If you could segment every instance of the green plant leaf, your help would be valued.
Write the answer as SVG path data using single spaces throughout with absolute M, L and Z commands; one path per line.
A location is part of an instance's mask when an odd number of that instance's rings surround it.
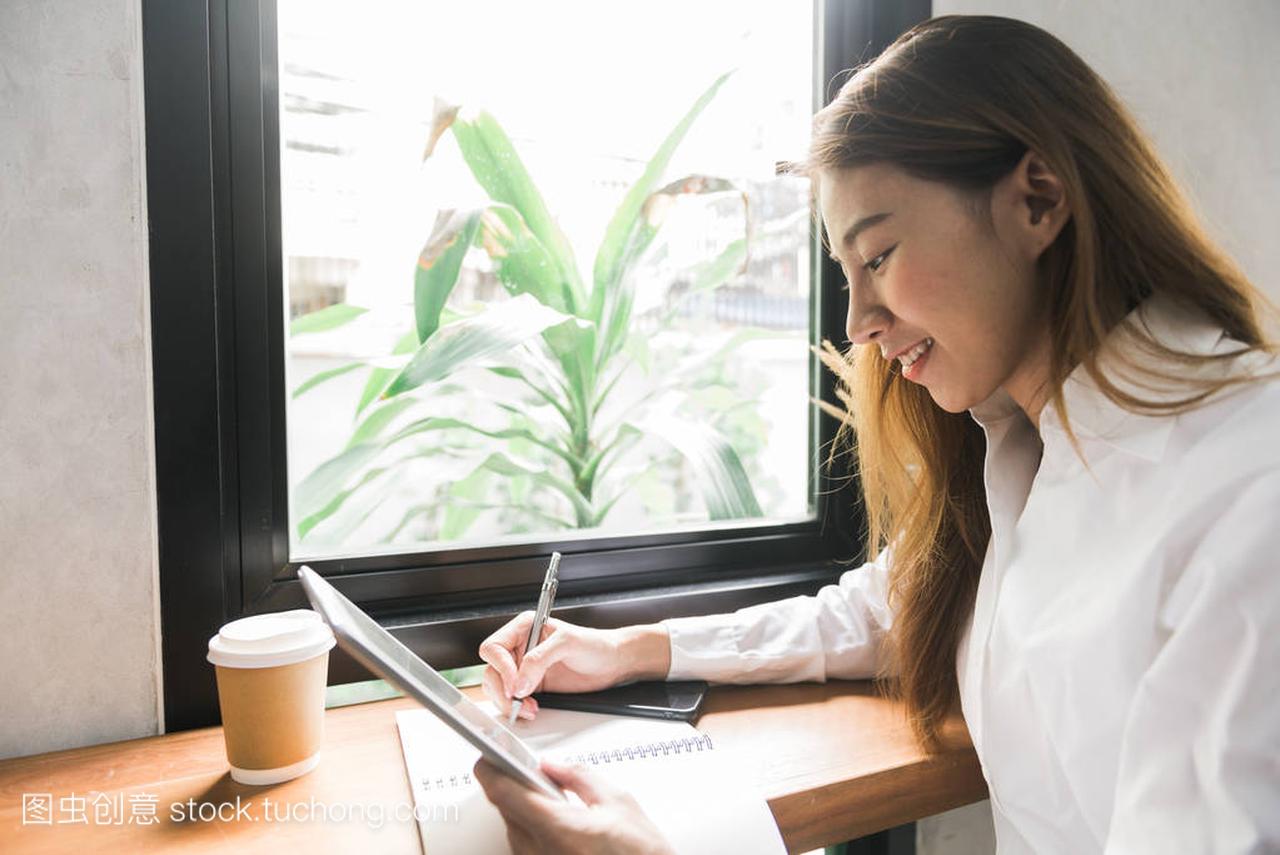
M 375 409 L 358 426 L 349 439 L 346 448 L 351 447 L 375 440 L 388 424 L 407 409 L 419 403 L 417 399 L 409 396 L 405 396 L 391 401 Z
M 664 371 L 661 382 L 635 402 L 637 407 L 647 404 L 654 399 L 678 390 L 686 389 L 695 384 L 706 384 L 705 375 L 723 370 L 726 360 L 734 357 L 738 348 L 747 341 L 766 339 L 795 339 L 791 332 L 752 327 L 745 327 L 736 330 L 729 336 L 712 353 L 696 352 Z
M 596 330 L 589 321 L 578 319 L 573 324 L 564 324 L 547 329 L 542 336 L 548 347 L 556 357 L 567 380 L 571 408 L 576 408 L 579 415 L 574 417 L 584 426 L 586 421 L 584 415 L 586 398 L 597 382 L 594 364 Z
M 350 496 L 368 483 L 378 473 L 395 469 L 410 459 L 450 453 L 455 449 L 442 443 L 424 450 L 419 450 L 385 466 L 367 470 L 355 483 L 348 487 L 348 482 L 370 464 L 399 438 L 402 430 L 387 440 L 373 440 L 348 447 L 338 454 L 316 467 L 294 490 L 293 514 L 307 523 L 307 531 L 337 511 Z
M 643 437 L 642 433 L 631 425 L 624 423 L 617 428 L 612 439 L 596 452 L 587 462 L 580 477 L 586 480 L 594 481 L 602 477 L 619 457 L 632 445 Z M 608 458 L 613 454 L 613 460 Z
M 397 369 L 382 367 L 374 367 L 362 392 L 355 411 L 354 418 L 358 419 L 365 408 L 380 397 L 398 373 Z M 392 351 L 392 355 L 405 355 L 413 353 L 419 346 L 416 330 L 411 330 L 403 335 L 397 342 Z
M 358 369 L 367 367 L 365 363 L 357 361 L 333 368 L 318 372 L 299 385 L 292 393 L 291 398 L 296 399 L 306 392 L 326 381 Z
M 359 418 L 360 414 L 372 403 L 379 398 L 398 373 L 393 369 L 375 367 L 371 372 L 357 404 L 355 418 Z
M 555 529 L 574 529 L 574 524 L 540 510 L 527 504 L 517 503 L 483 502 L 464 499 L 457 499 L 454 504 L 463 509 L 473 509 L 477 511 L 492 510 L 510 510 L 526 516 L 534 518 L 550 525 Z
M 597 252 L 593 269 L 593 284 L 588 316 L 604 329 L 606 301 L 618 297 L 614 302 L 623 303 L 626 298 L 612 293 L 621 282 L 630 258 L 634 257 L 634 246 L 637 232 L 646 226 L 642 214 L 646 201 L 657 187 L 676 149 L 683 140 L 693 123 L 709 103 L 732 71 L 719 77 L 699 98 L 662 143 L 647 165 L 643 174 L 628 192 L 610 222 Z M 615 343 L 605 340 L 600 346 L 606 354 Z
M 571 318 L 541 303 L 531 295 L 524 294 L 492 306 L 480 314 L 460 320 L 441 329 L 418 348 L 409 363 L 386 388 L 381 397 L 389 398 L 447 376 L 461 367 L 506 351 L 523 341 Z
M 507 204 L 495 204 L 486 209 L 480 220 L 480 244 L 494 262 L 495 271 L 509 294 L 530 293 L 543 303 L 566 314 L 574 314 L 574 298 L 553 256 L 529 228 L 517 209 Z
M 747 239 L 738 239 L 731 242 L 716 258 L 693 267 L 689 293 L 700 293 L 718 288 L 732 277 L 745 271 L 747 259 Z
M 717 288 L 735 274 L 745 270 L 750 229 L 749 202 L 747 194 L 737 189 L 728 180 L 697 175 L 690 176 L 670 184 L 650 196 L 646 201 L 626 249 L 618 280 L 604 293 L 602 310 L 604 314 L 602 345 L 597 360 L 598 365 L 604 365 L 616 353 L 625 346 L 631 323 L 636 284 L 630 271 L 642 260 L 678 197 L 683 195 L 721 193 L 732 190 L 743 202 L 745 237 L 733 242 L 710 261 L 695 266 L 689 273 L 693 280 L 690 294 Z M 668 323 L 675 312 L 673 306 L 666 311 L 663 321 Z
M 408 524 L 416 517 L 434 514 L 438 508 L 438 504 L 429 502 L 414 505 L 406 509 L 399 522 L 383 539 L 384 542 L 394 542 Z
M 569 315 L 574 313 L 574 298 L 553 257 L 528 227 L 520 213 L 511 205 L 495 204 L 484 213 L 480 237 L 481 244 L 494 262 L 497 274 L 510 295 L 531 294 L 544 304 Z M 584 321 L 574 324 L 557 325 L 545 330 L 542 336 L 574 390 L 590 388 L 594 384 L 593 363 L 595 344 L 595 328 Z
M 377 482 L 377 488 L 372 495 L 364 497 L 363 503 L 353 505 L 348 503 L 345 508 L 332 518 L 324 533 L 326 541 L 336 544 L 344 544 L 354 531 L 360 527 L 371 515 L 387 501 L 401 485 L 404 479 L 403 471 L 389 467 L 384 478 Z
M 294 336 L 331 330 L 346 324 L 368 311 L 368 309 L 344 303 L 338 303 L 316 311 L 297 317 L 290 322 L 290 335 Z
M 330 517 L 340 509 L 351 495 L 386 471 L 386 467 L 369 469 L 357 482 L 350 487 L 334 494 L 324 506 L 302 518 L 297 526 L 298 535 L 300 539 L 304 538 L 319 524 Z
M 532 381 L 522 370 L 509 366 L 489 366 L 487 370 L 505 378 L 517 380 L 534 392 L 544 401 L 556 409 L 567 422 L 571 417 L 564 404 L 549 391 Z
M 387 446 L 397 443 L 422 432 L 431 430 L 456 429 L 477 433 L 491 438 L 526 441 L 542 447 L 570 463 L 574 460 L 570 453 L 524 428 L 487 429 L 472 423 L 448 417 L 430 417 L 407 424 L 386 441 Z
M 479 211 L 466 211 L 446 210 L 438 214 L 433 230 L 419 256 L 414 279 L 414 302 L 418 344 L 424 342 L 440 327 L 440 315 L 457 281 L 464 257 L 475 240 L 479 228 L 481 215 Z
M 645 375 L 652 374 L 652 355 L 649 342 L 649 336 L 634 332 L 628 336 L 624 350 L 629 357 L 639 365 Z
M 328 507 L 343 490 L 344 486 L 382 451 L 382 443 L 369 442 L 349 447 L 339 454 L 321 464 L 304 478 L 294 490 L 293 512 L 301 521 L 319 514 Z M 335 511 L 337 506 L 329 509 L 328 513 Z
M 556 476 L 544 468 L 540 468 L 530 464 L 517 462 L 507 455 L 498 452 L 492 454 L 485 460 L 483 465 L 498 474 L 510 477 L 523 475 L 529 477 L 536 483 L 554 490 L 567 498 L 573 507 L 580 526 L 587 525 L 594 516 L 594 512 L 589 501 L 571 484 Z
M 693 470 L 712 520 L 759 517 L 762 513 L 748 477 L 738 455 L 726 438 L 717 431 L 704 424 L 680 417 L 669 409 L 642 421 L 632 421 L 634 426 L 666 441 L 688 461 Z
M 462 538 L 470 527 L 481 514 L 484 508 L 462 502 L 450 501 L 445 508 L 437 537 L 443 541 L 454 541 Z M 482 465 L 467 476 L 454 482 L 450 486 L 448 491 L 450 498 L 479 502 L 491 489 L 492 471 Z
M 621 276 L 625 276 L 626 269 L 647 251 L 681 197 L 732 193 L 742 199 L 744 217 L 744 229 L 749 230 L 750 223 L 748 194 L 729 180 L 695 173 L 671 182 L 654 192 L 646 198 L 624 249 Z
M 553 218 L 509 138 L 495 118 L 486 112 L 481 112 L 471 119 L 454 118 L 451 127 L 463 156 L 476 179 L 495 201 L 509 204 L 517 210 L 532 233 L 553 258 L 573 299 L 571 306 L 575 315 L 587 301 L 571 246 Z
M 746 239 L 737 239 L 725 247 L 715 258 L 696 265 L 688 270 L 688 288 L 669 301 L 664 310 L 661 323 L 668 324 L 678 313 L 683 302 L 694 296 L 717 289 L 733 278 L 745 272 L 748 260 L 748 245 Z
M 406 509 L 399 522 L 382 540 L 389 543 L 395 540 L 409 523 L 418 517 L 425 516 L 435 518 L 443 511 L 443 518 L 436 535 L 439 541 L 451 541 L 460 539 L 484 509 L 479 503 L 471 500 L 482 498 L 489 489 L 489 482 L 493 474 L 481 466 L 474 469 L 465 476 L 455 480 L 444 487 L 444 498 L 415 504 Z

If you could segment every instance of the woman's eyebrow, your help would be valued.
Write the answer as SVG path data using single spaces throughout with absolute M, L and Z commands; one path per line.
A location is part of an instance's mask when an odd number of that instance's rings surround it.
M 845 233 L 842 240 L 841 245 L 845 247 L 852 246 L 858 235 L 863 231 L 888 219 L 892 216 L 892 212 L 880 212 L 862 218 L 855 222 Z

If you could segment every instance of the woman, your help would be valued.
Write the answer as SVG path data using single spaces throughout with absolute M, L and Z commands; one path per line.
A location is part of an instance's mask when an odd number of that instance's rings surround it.
M 817 113 L 808 163 L 831 252 L 849 281 L 848 357 L 828 347 L 823 360 L 843 378 L 844 420 L 855 436 L 874 559 L 816 594 L 726 614 L 602 632 L 552 621 L 543 643 L 516 667 L 529 617 L 521 615 L 484 643 L 485 690 L 501 708 L 530 688 L 579 692 L 637 678 L 703 678 L 718 682 L 775 682 L 885 676 L 898 688 L 924 745 L 935 744 L 940 724 L 958 700 L 988 780 L 1000 852 L 1252 852 L 1280 848 L 1280 722 L 1270 700 L 1280 695 L 1280 649 L 1273 628 L 1280 611 L 1280 381 L 1256 312 L 1262 297 L 1205 234 L 1136 123 L 1096 74 L 1056 38 L 1026 23 L 989 17 L 942 17 L 915 27 L 845 84 L 832 104 Z M 579 770 L 549 770 L 590 805 L 560 809 L 480 763 L 476 774 L 505 817 L 516 851 L 651 851 L 655 838 L 634 803 Z M 521 715 L 536 716 L 537 703 L 525 699 Z

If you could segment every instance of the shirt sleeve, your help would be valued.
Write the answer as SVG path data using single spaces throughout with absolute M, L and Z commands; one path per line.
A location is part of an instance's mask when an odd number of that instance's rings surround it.
M 887 602 L 887 554 L 883 551 L 875 560 L 843 573 L 837 582 L 823 587 L 818 593 L 744 608 L 733 613 L 662 620 L 671 640 L 671 663 L 667 680 L 700 679 L 715 683 L 780 683 L 809 681 L 824 682 L 828 678 L 868 678 L 874 676 L 881 664 L 883 638 L 893 622 Z
M 1222 500 L 1227 510 L 1192 554 L 1183 574 L 1172 586 L 1158 615 L 1164 639 L 1140 684 L 1125 723 L 1113 813 L 1105 853 L 1228 852 L 1280 852 L 1280 686 L 1280 530 L 1280 472 L 1270 471 Z

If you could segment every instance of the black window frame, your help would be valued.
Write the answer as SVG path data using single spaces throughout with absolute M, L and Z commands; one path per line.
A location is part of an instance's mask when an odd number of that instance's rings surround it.
M 170 731 L 215 724 L 219 718 L 212 670 L 205 661 L 206 642 L 222 623 L 242 615 L 306 605 L 288 552 L 283 319 L 276 61 L 275 0 L 142 0 L 152 339 L 165 728 Z M 617 626 L 680 615 L 712 613 L 810 592 L 832 581 L 862 552 L 860 518 L 846 456 L 825 468 L 836 422 L 810 408 L 810 435 L 818 437 L 809 477 L 817 496 L 817 517 L 812 522 L 576 540 L 567 536 L 534 543 L 307 562 L 438 668 L 475 664 L 479 640 L 534 600 L 550 551 L 565 553 L 557 615 L 586 625 Z M 930 14 L 929 0 L 817 0 L 814 102 L 830 100 L 837 75 L 877 53 L 900 32 Z M 811 338 L 845 342 L 839 270 L 822 251 L 816 227 L 812 232 Z M 338 651 L 331 661 L 330 683 L 368 678 L 362 667 Z M 833 377 L 810 358 L 810 390 L 834 403 Z

